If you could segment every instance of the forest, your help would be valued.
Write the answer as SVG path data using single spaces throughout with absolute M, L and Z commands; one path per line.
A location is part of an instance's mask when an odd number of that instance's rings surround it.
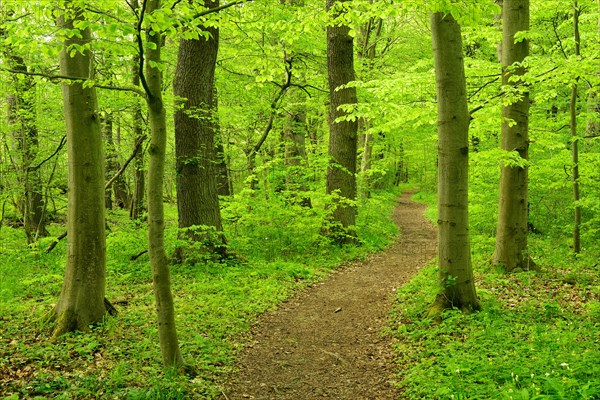
M 0 0 L 0 399 L 600 399 L 600 0 L 183 0 Z

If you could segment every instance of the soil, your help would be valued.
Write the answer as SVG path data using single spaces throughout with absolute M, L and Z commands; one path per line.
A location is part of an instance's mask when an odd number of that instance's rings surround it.
M 241 351 L 235 373 L 219 399 L 224 400 L 253 399 L 310 400 L 323 398 L 340 400 L 377 399 L 398 399 L 402 394 L 393 386 L 395 365 L 390 337 L 384 335 L 396 289 L 411 278 L 419 268 L 436 255 L 436 234 L 432 224 L 423 217 L 425 206 L 411 201 L 410 191 L 398 199 L 393 218 L 400 230 L 400 237 L 387 250 L 335 272 L 325 281 L 308 288 L 282 304 L 276 311 L 263 315 L 252 329 L 252 336 L 248 345 Z

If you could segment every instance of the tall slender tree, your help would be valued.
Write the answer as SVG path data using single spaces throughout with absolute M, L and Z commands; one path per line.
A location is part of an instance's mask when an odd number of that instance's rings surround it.
M 218 49 L 218 27 L 195 27 L 206 32 L 197 39 L 181 39 L 179 46 L 178 58 L 173 85 L 174 94 L 181 102 L 175 113 L 174 119 L 175 123 L 177 190 L 177 202 L 179 214 L 179 226 L 182 238 L 196 242 L 205 243 L 204 250 L 225 257 L 226 249 L 226 241 L 223 233 L 217 188 L 217 159 L 215 149 L 215 124 L 217 120 L 214 118 L 215 100 L 214 78 Z M 176 251 L 176 258 L 182 260 L 186 258 L 185 246 L 180 246 Z M 204 0 L 204 7 L 215 8 L 219 6 L 218 0 Z
M 75 81 L 70 83 L 62 83 L 62 89 L 67 135 L 68 157 L 68 171 L 67 258 L 62 291 L 54 311 L 55 322 L 54 337 L 73 330 L 87 330 L 90 324 L 101 322 L 106 312 L 104 300 L 105 286 L 104 162 L 96 93 L 94 87 L 85 87 L 82 82 Z M 91 33 L 89 27 L 82 28 L 84 20 L 83 11 L 71 1 L 66 1 L 57 22 L 59 27 L 72 33 L 65 37 L 63 50 L 60 56 L 60 66 L 61 74 L 72 78 L 91 79 L 93 58 L 91 47 Z
M 576 79 L 571 88 L 571 94 L 569 112 L 570 110 L 570 128 L 572 152 L 572 181 L 573 185 L 574 215 L 573 244 L 573 251 L 578 254 L 581 250 L 581 240 L 580 236 L 581 216 L 581 206 L 579 203 L 580 198 L 579 177 L 579 137 L 577 131 L 577 110 L 578 88 L 578 79 Z M 579 21 L 580 9 L 577 0 L 573 4 L 573 18 L 575 49 L 575 57 L 580 58 L 580 42 Z
M 470 249 L 468 215 L 468 134 L 470 117 L 467 104 L 463 51 L 460 26 L 451 13 L 436 12 L 431 15 L 431 25 L 435 64 L 438 117 L 438 256 L 439 279 L 442 287 L 429 313 L 435 315 L 443 309 L 455 307 L 468 311 L 476 310 L 480 308 L 474 285 Z
M 357 103 L 356 87 L 346 85 L 355 80 L 353 39 L 348 26 L 331 23 L 327 28 L 327 58 L 330 99 L 329 130 L 329 161 L 326 186 L 326 193 L 337 196 L 333 203 L 332 220 L 333 225 L 328 232 L 337 236 L 342 243 L 356 241 L 356 233 L 353 228 L 355 224 L 357 210 L 353 203 L 356 197 L 357 132 L 358 126 L 356 119 L 346 120 L 347 112 L 341 107 L 350 106 Z M 327 0 L 327 10 L 335 12 L 334 18 L 338 17 L 340 11 L 331 10 L 337 5 L 349 0 Z
M 164 245 L 164 218 L 163 189 L 167 135 L 166 114 L 163 101 L 162 90 L 163 77 L 160 69 L 163 34 L 154 30 L 151 24 L 147 30 L 146 42 L 151 44 L 146 49 L 144 61 L 145 74 L 140 64 L 140 80 L 145 91 L 149 114 L 151 137 L 149 149 L 148 190 L 148 234 L 149 254 L 152 271 L 153 283 L 157 312 L 159 337 L 163 363 L 166 367 L 176 369 L 185 365 L 179 347 L 175 321 L 175 316 L 168 264 L 168 260 Z M 145 53 L 142 41 L 142 27 L 145 14 L 151 16 L 156 11 L 160 12 L 161 0 L 144 0 L 140 12 L 137 37 L 141 56 Z
M 528 234 L 528 159 L 529 139 L 528 135 L 529 103 L 528 89 L 521 79 L 527 68 L 521 64 L 528 55 L 528 41 L 525 37 L 516 41 L 516 34 L 529 30 L 529 0 L 504 0 L 502 13 L 503 23 L 502 54 L 502 83 L 507 87 L 519 87 L 506 98 L 502 110 L 502 149 L 506 151 L 517 151 L 522 161 L 519 165 L 502 164 L 499 197 L 499 203 L 495 250 L 492 263 L 503 266 L 508 272 L 518 269 L 530 269 L 535 267 L 528 254 L 527 238 Z

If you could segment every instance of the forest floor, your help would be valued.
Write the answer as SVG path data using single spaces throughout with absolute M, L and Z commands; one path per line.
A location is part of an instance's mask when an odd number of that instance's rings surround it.
M 248 344 L 240 353 L 235 372 L 221 397 L 226 400 L 247 399 L 316 399 L 320 398 L 341 399 L 396 399 L 400 394 L 393 384 L 395 368 L 391 337 L 384 335 L 396 288 L 406 282 L 435 255 L 436 237 L 434 226 L 422 216 L 426 206 L 409 200 L 414 192 L 407 192 L 399 200 L 392 217 L 400 229 L 399 239 L 385 251 L 340 269 L 324 282 L 313 285 L 282 304 L 278 310 L 263 315 L 251 330 Z

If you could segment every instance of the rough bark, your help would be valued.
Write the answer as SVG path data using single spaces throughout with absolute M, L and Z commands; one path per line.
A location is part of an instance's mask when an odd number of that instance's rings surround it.
M 62 90 L 67 133 L 68 167 L 67 260 L 62 291 L 54 311 L 55 320 L 54 337 L 73 330 L 87 330 L 89 325 L 102 321 L 106 311 L 104 300 L 105 284 L 105 231 L 104 208 L 104 161 L 97 104 L 96 92 L 93 87 L 84 88 L 80 82 L 62 83 Z M 91 40 L 89 28 L 85 28 L 77 35 L 65 39 L 63 50 L 60 56 L 60 69 L 62 75 L 86 79 L 91 78 L 92 53 L 89 47 Z M 81 10 L 73 7 L 70 2 L 65 2 L 66 9 L 65 16 L 58 17 L 58 26 L 67 29 L 73 29 L 74 22 L 83 20 Z M 68 48 L 74 45 L 82 46 L 83 52 L 76 52 L 71 58 Z
M 168 265 L 168 261 L 164 245 L 164 220 L 163 187 L 167 134 L 166 114 L 162 97 L 162 74 L 156 66 L 161 63 L 162 34 L 149 30 L 146 41 L 154 44 L 154 49 L 148 47 L 146 51 L 145 68 L 147 99 L 149 114 L 151 137 L 149 149 L 148 190 L 147 196 L 148 202 L 148 233 L 149 255 L 153 278 L 153 283 L 158 319 L 158 330 L 163 364 L 169 368 L 178 368 L 183 366 L 184 362 L 179 348 L 175 322 L 175 314 Z M 155 10 L 160 8 L 160 0 L 148 0 L 146 4 L 147 8 L 145 12 L 150 15 Z
M 438 12 L 431 15 L 431 23 L 435 65 L 438 121 L 438 257 L 439 279 L 442 289 L 430 310 L 430 314 L 437 314 L 441 309 L 454 307 L 468 311 L 476 310 L 480 308 L 474 284 L 470 252 L 468 213 L 468 131 L 470 118 L 467 103 L 463 53 L 460 26 L 451 14 Z
M 214 27 L 204 28 L 210 36 L 187 40 L 182 39 L 179 44 L 178 58 L 173 85 L 174 94 L 181 102 L 175 113 L 176 169 L 177 202 L 179 215 L 180 238 L 201 245 L 200 251 L 222 257 L 226 255 L 226 241 L 223 233 L 217 188 L 217 170 L 216 165 L 214 112 L 214 77 L 218 47 L 218 29 Z M 176 251 L 175 258 L 183 262 L 188 256 L 187 246 L 179 246 Z M 218 7 L 218 1 L 205 0 L 204 5 L 208 8 Z
M 531 269 L 535 267 L 528 254 L 527 240 L 528 228 L 528 165 L 520 166 L 502 165 L 499 195 L 499 204 L 495 251 L 493 257 L 493 264 L 502 266 L 509 272 L 519 268 L 525 270 Z M 514 63 L 522 62 L 528 54 L 528 40 L 523 40 L 515 43 L 515 33 L 529 29 L 529 0 L 503 0 L 502 79 L 503 85 L 514 85 L 510 77 L 519 77 L 525 73 L 525 68 L 520 67 L 512 69 Z M 517 151 L 520 157 L 527 163 L 529 143 L 528 132 L 529 97 L 525 87 L 520 98 L 509 105 L 504 105 L 502 109 L 502 149 L 506 151 Z
M 357 238 L 354 229 L 357 211 L 354 203 L 356 196 L 357 131 L 357 121 L 335 121 L 339 118 L 346 116 L 347 112 L 341 110 L 339 106 L 357 104 L 356 88 L 352 87 L 341 87 L 355 80 L 353 45 L 353 39 L 349 34 L 349 27 L 343 25 L 327 26 L 328 77 L 330 97 L 330 104 L 329 127 L 330 133 L 328 154 L 329 158 L 326 187 L 326 193 L 330 195 L 335 194 L 337 198 L 332 202 L 331 226 L 325 231 L 342 243 L 354 242 Z M 327 10 L 331 9 L 336 0 L 327 0 Z

